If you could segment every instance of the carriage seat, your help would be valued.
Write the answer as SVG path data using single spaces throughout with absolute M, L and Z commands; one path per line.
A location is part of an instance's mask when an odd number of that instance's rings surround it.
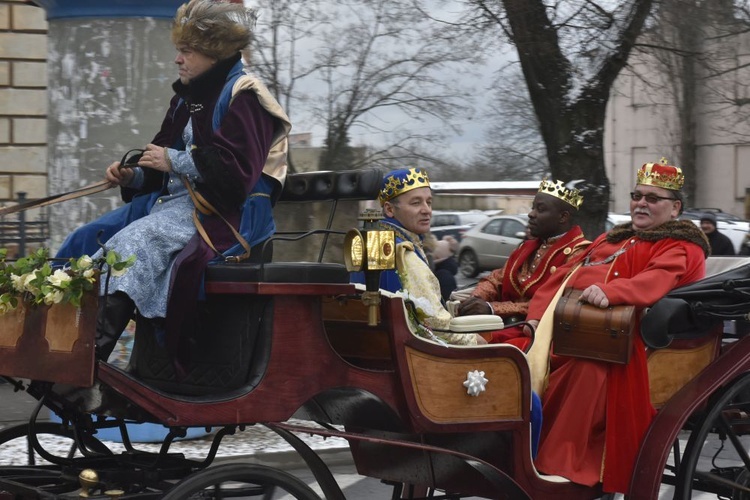
M 730 259 L 709 257 L 706 267 L 708 271 L 716 272 L 698 281 L 673 290 L 645 311 L 641 324 L 641 335 L 648 348 L 659 349 L 669 346 L 674 339 L 693 339 L 703 337 L 724 319 L 741 319 L 746 313 L 748 302 L 747 289 L 750 278 L 750 259 Z M 726 263 L 733 264 L 727 267 L 721 265 Z
M 222 288 L 222 283 L 302 283 L 349 284 L 349 274 L 342 263 L 312 262 L 271 262 L 274 240 L 283 239 L 299 240 L 310 234 L 343 233 L 331 230 L 332 215 L 326 229 L 294 234 L 280 233 L 252 247 L 250 260 L 241 263 L 217 262 L 210 264 L 205 271 L 206 300 L 199 303 L 194 329 L 187 344 L 189 364 L 188 373 L 178 377 L 170 356 L 158 341 L 159 324 L 139 317 L 131 365 L 132 373 L 141 380 L 168 393 L 192 396 L 216 395 L 254 386 L 263 376 L 267 366 L 273 330 L 273 297 L 247 293 L 224 293 L 232 287 Z M 331 202 L 333 212 L 338 200 L 367 200 L 376 198 L 384 175 L 377 168 L 357 171 L 313 172 L 288 175 L 279 203 Z
M 349 283 L 349 274 L 343 264 L 331 263 L 305 262 L 250 263 L 228 263 L 222 262 L 207 266 L 205 274 L 205 282 L 260 282 L 283 283 Z
M 651 400 L 655 408 L 660 408 L 678 391 L 710 364 L 720 354 L 723 329 L 723 319 L 736 319 L 742 316 L 747 309 L 747 297 L 742 291 L 750 273 L 750 261 L 745 259 L 711 257 L 706 262 L 707 276 L 701 280 L 672 291 L 645 312 L 641 325 L 641 334 L 648 348 L 648 366 Z
M 305 233 L 278 233 L 270 238 L 267 243 L 259 245 L 259 251 L 264 257 L 265 262 L 248 262 L 242 263 L 218 262 L 209 265 L 205 273 L 205 282 L 260 282 L 283 283 L 349 283 L 349 275 L 342 263 L 308 262 L 270 262 L 270 253 L 267 249 L 275 240 L 300 240 L 311 234 L 333 233 L 330 220 L 327 227 Z M 379 169 L 364 169 L 348 171 L 322 171 L 293 174 L 288 175 L 278 201 L 284 203 L 333 202 L 331 209 L 332 215 L 336 208 L 335 203 L 344 200 L 373 200 L 377 198 L 383 176 Z

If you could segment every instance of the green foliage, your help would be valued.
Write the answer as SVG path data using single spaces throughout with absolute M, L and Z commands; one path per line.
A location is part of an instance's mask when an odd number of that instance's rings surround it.
M 107 252 L 106 256 L 94 259 L 86 255 L 79 258 L 71 258 L 63 266 L 54 267 L 50 264 L 49 249 L 41 248 L 29 256 L 13 261 L 6 261 L 7 249 L 0 249 L 0 315 L 18 307 L 21 302 L 31 305 L 69 303 L 76 307 L 80 307 L 84 294 L 93 290 L 105 265 L 113 276 L 121 276 L 135 263 L 135 255 L 123 260 L 120 255 L 113 251 Z

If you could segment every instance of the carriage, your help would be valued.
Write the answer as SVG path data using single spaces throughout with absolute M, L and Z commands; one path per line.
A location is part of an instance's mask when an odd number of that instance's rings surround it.
M 531 384 L 526 355 L 512 345 L 453 347 L 423 340 L 412 331 L 409 304 L 402 296 L 349 284 L 348 268 L 340 262 L 324 262 L 322 249 L 316 262 L 215 263 L 205 272 L 205 293 L 195 327 L 182 345 L 186 369 L 176 369 L 172 355 L 159 340 L 159 324 L 138 317 L 131 362 L 126 370 L 94 359 L 95 304 L 72 308 L 41 307 L 24 311 L 22 317 L 0 316 L 0 376 L 40 401 L 27 424 L 0 430 L 0 443 L 26 435 L 30 448 L 47 463 L 0 467 L 0 498 L 120 497 L 125 498 L 251 497 L 274 498 L 281 492 L 304 500 L 321 498 L 309 486 L 284 470 L 261 464 L 220 461 L 222 439 L 255 424 L 265 426 L 280 436 L 301 456 L 326 499 L 344 499 L 344 494 L 321 457 L 299 437 L 305 434 L 345 438 L 359 473 L 393 485 L 393 498 L 596 499 L 602 491 L 537 473 L 532 461 L 530 424 Z M 656 499 L 663 484 L 674 486 L 674 498 L 691 498 L 692 492 L 703 491 L 733 499 L 750 498 L 750 339 L 742 333 L 750 312 L 750 262 L 726 258 L 711 264 L 727 268 L 671 294 L 647 312 L 651 398 L 659 411 L 643 441 L 631 483 L 630 499 Z M 289 175 L 280 202 L 295 204 L 326 203 L 332 209 L 326 228 L 274 235 L 274 244 L 302 244 L 313 236 L 324 243 L 345 233 L 332 228 L 339 202 L 375 199 L 383 175 L 378 170 L 319 172 Z M 129 441 L 127 423 L 157 423 L 169 430 L 157 452 L 144 451 Z M 212 438 L 201 460 L 172 451 L 174 441 L 196 426 L 212 430 Z M 386 242 L 358 231 L 344 243 L 350 267 L 372 256 L 367 241 Z M 60 455 L 47 450 L 37 436 L 51 432 L 72 438 L 74 454 Z M 97 435 L 105 428 L 119 431 L 125 451 L 115 453 Z M 489 381 L 473 395 L 466 391 L 473 373 Z M 45 422 L 39 417 L 42 406 L 60 415 L 61 423 Z M 703 458 L 718 441 L 721 445 L 708 461 Z

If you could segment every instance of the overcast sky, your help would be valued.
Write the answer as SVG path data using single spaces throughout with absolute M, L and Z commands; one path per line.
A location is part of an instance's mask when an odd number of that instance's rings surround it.
M 467 109 L 467 116 L 456 117 L 451 121 L 451 125 L 460 128 L 460 132 L 453 132 L 438 119 L 427 117 L 424 122 L 408 116 L 396 109 L 379 109 L 373 113 L 369 113 L 367 119 L 372 121 L 376 127 L 389 132 L 374 132 L 368 129 L 353 127 L 350 131 L 351 146 L 372 145 L 377 146 L 394 142 L 389 140 L 388 135 L 403 136 L 405 130 L 415 130 L 421 132 L 442 131 L 449 134 L 442 147 L 444 156 L 465 159 L 472 154 L 485 139 L 484 134 L 488 123 L 487 108 L 490 104 L 490 87 L 505 56 L 499 55 L 498 61 L 491 61 L 482 67 L 472 69 L 473 74 L 459 74 L 447 70 L 443 75 L 446 82 L 459 82 L 464 88 L 472 88 L 477 101 L 473 109 Z M 314 146 L 321 146 L 325 138 L 325 126 L 321 123 L 315 123 L 311 116 L 301 103 L 297 102 L 292 104 L 291 115 L 294 133 L 312 132 Z M 298 83 L 294 93 L 303 92 L 314 95 L 323 95 L 326 89 L 323 82 L 315 78 L 309 78 L 302 84 Z M 442 19 L 456 18 L 455 4 L 446 4 L 438 0 L 428 0 L 434 3 L 431 14 Z M 313 41 L 309 43 L 298 43 L 297 48 L 297 65 L 312 59 L 313 52 L 321 45 Z M 264 23 L 263 0 L 245 0 L 245 4 L 259 9 L 257 34 L 263 37 Z M 451 6 L 442 8 L 438 4 Z

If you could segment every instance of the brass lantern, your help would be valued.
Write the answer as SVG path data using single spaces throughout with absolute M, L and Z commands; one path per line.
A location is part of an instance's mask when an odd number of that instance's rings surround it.
M 381 271 L 395 269 L 395 233 L 391 230 L 378 229 L 376 222 L 384 217 L 379 210 L 368 209 L 360 214 L 359 220 L 363 221 L 363 230 L 353 229 L 348 232 L 344 241 L 344 259 L 347 270 L 351 272 L 364 272 L 366 290 L 362 295 L 362 302 L 368 306 L 368 324 L 372 326 L 377 325 L 377 314 L 380 303 L 379 284 Z

